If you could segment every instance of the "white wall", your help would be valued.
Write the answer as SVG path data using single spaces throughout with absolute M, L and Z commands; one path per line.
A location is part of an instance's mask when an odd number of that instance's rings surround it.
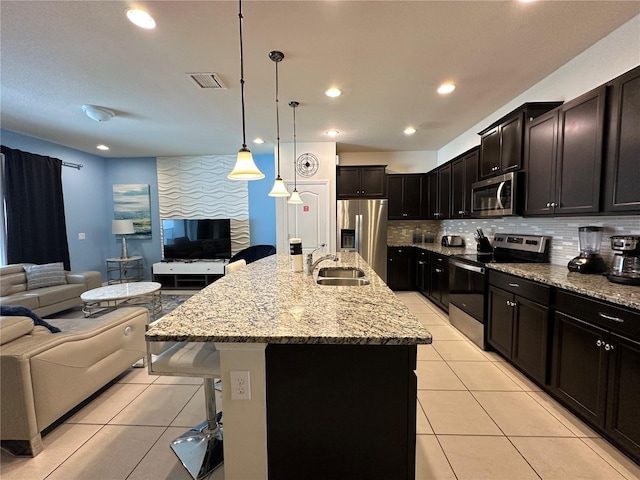
M 338 155 L 340 165 L 387 165 L 387 173 L 423 173 L 433 169 L 437 166 L 437 151 L 403 151 L 401 152 L 345 152 Z
M 480 143 L 480 138 L 477 133 L 524 103 L 538 101 L 567 101 L 603 84 L 640 64 L 640 14 L 623 25 L 582 53 L 486 118 L 442 148 L 437 153 L 437 164 L 442 164 Z

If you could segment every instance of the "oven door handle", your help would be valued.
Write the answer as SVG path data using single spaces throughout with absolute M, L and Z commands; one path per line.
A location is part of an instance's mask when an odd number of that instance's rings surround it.
M 502 181 L 499 185 L 498 190 L 497 188 L 496 198 L 499 209 L 504 209 L 504 206 L 501 200 L 502 192 L 503 189 L 506 182 Z
M 463 269 L 471 271 L 482 274 L 486 273 L 485 272 L 485 268 L 464 263 L 455 261 L 456 260 L 450 260 L 450 267 L 454 267 Z

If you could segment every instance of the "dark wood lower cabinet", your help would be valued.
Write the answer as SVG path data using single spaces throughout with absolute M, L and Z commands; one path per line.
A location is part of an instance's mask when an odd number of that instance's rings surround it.
M 640 464 L 640 341 L 640 315 L 635 312 L 560 291 L 557 296 L 557 310 L 554 316 L 553 355 L 550 391 L 559 401 L 613 442 L 617 446 Z
M 415 479 L 416 405 L 417 381 L 414 371 L 416 367 L 416 346 L 344 345 L 268 345 L 266 349 L 266 386 L 268 477 L 280 480 L 328 480 L 351 480 L 359 478 L 371 480 Z
M 414 251 L 412 247 L 389 247 L 387 261 L 387 284 L 389 288 L 395 291 L 408 290 L 415 290 L 415 268 Z

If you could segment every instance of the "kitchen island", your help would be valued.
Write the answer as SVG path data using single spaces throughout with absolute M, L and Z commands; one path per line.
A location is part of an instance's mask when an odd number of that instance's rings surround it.
M 362 286 L 321 286 L 316 283 L 317 271 L 313 276 L 290 272 L 289 255 L 277 255 L 265 258 L 225 277 L 207 287 L 153 325 L 147 333 L 147 341 L 185 341 L 214 342 L 220 351 L 223 388 L 225 479 L 350 478 L 414 478 L 416 418 L 416 345 L 431 343 L 431 335 L 358 254 L 340 253 L 338 262 L 323 262 L 319 266 L 354 266 L 363 270 L 371 284 Z M 251 400 L 231 400 L 230 371 L 249 371 Z

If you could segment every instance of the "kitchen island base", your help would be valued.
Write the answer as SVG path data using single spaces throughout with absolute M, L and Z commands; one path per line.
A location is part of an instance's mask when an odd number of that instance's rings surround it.
M 329 479 L 333 480 L 363 478 L 370 480 L 415 479 L 416 405 L 416 345 L 321 345 L 313 344 L 291 345 L 269 344 L 265 350 L 266 372 L 267 437 L 268 473 L 269 479 Z

